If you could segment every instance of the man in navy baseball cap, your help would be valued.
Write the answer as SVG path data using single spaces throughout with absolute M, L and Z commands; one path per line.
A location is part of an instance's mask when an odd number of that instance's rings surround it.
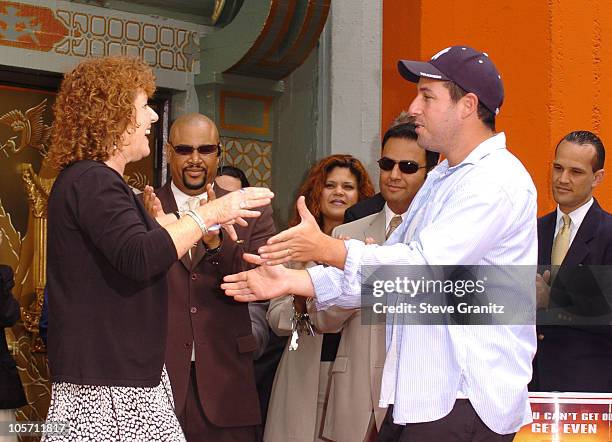
M 501 76 L 487 54 L 466 46 L 459 45 L 449 47 L 438 52 L 428 61 L 419 61 L 399 60 L 398 65 L 399 73 L 408 81 L 417 83 L 418 94 L 409 107 L 409 113 L 415 117 L 419 145 L 424 148 L 442 153 L 448 158 L 450 167 L 458 164 L 477 146 L 495 134 L 495 120 L 504 99 L 504 92 Z
M 407 110 L 414 117 L 419 146 L 445 154 L 446 159 L 433 170 L 410 206 L 406 230 L 411 229 L 425 259 L 407 258 L 406 251 L 398 252 L 397 262 L 405 263 L 502 265 L 508 268 L 535 266 L 537 257 L 536 210 L 536 189 L 522 164 L 506 148 L 505 133 L 495 133 L 495 119 L 504 100 L 504 91 L 501 76 L 487 54 L 466 46 L 452 46 L 440 51 L 427 62 L 402 60 L 398 62 L 399 73 L 408 81 L 417 83 L 417 94 Z M 531 359 L 536 350 L 535 329 L 532 325 L 518 325 L 513 329 L 501 326 L 482 329 L 471 326 L 450 327 L 446 333 L 432 326 L 405 333 L 388 354 L 383 373 L 380 406 L 389 405 L 387 417 L 380 430 L 378 441 L 391 442 L 452 440 L 466 442 L 476 440 L 511 442 L 516 432 L 531 420 L 527 389 L 531 376 Z M 391 250 L 384 254 L 385 263 L 395 263 Z M 410 223 L 410 213 L 419 213 L 418 222 Z M 526 300 L 536 296 L 526 290 L 520 293 Z M 440 358 L 430 357 L 434 346 Z M 414 375 L 418 365 L 421 375 Z

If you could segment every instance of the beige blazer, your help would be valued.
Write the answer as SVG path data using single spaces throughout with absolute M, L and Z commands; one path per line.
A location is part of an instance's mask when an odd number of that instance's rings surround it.
M 337 442 L 356 442 L 365 440 L 372 413 L 374 412 L 377 430 L 380 430 L 387 409 L 378 407 L 380 395 L 382 374 L 386 353 L 385 338 L 385 325 L 361 325 L 361 311 L 357 309 L 350 310 L 335 308 L 317 312 L 313 305 L 309 303 L 309 313 L 316 328 L 322 332 L 335 332 L 342 331 L 338 352 L 333 366 L 330 390 L 323 430 L 324 437 Z M 339 226 L 332 232 L 333 236 L 345 235 L 354 239 L 363 240 L 367 237 L 372 237 L 379 244 L 384 243 L 386 226 L 384 210 L 377 213 L 350 223 Z
M 297 351 L 288 351 L 289 341 L 283 350 L 283 354 L 277 369 L 272 389 L 264 435 L 264 442 L 313 442 L 315 438 L 315 432 L 319 383 L 320 359 L 323 339 L 323 335 L 308 336 L 300 334 Z M 267 316 L 270 327 L 278 336 L 291 335 L 291 319 L 293 315 L 293 304 L 291 295 L 271 300 Z

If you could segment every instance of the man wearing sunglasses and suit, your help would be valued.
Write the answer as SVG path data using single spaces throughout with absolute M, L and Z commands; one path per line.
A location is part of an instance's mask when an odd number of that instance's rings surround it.
M 409 117 L 406 112 L 402 112 L 394 121 L 383 136 L 381 158 L 377 161 L 380 169 L 379 182 L 380 192 L 375 195 L 356 204 L 346 210 L 343 223 L 349 223 L 380 212 L 385 209 L 387 227 L 393 215 L 403 215 L 406 211 L 414 196 L 424 182 L 428 171 L 435 167 L 439 159 L 439 153 L 420 148 L 416 143 L 417 136 Z
M 361 309 L 333 308 L 317 312 L 313 302 L 307 302 L 309 314 L 316 328 L 321 332 L 342 333 L 332 373 L 331 387 L 323 427 L 323 437 L 337 442 L 364 441 L 374 440 L 384 420 L 387 410 L 378 406 L 386 351 L 385 340 L 385 324 L 370 323 L 371 319 L 362 316 Z M 403 112 L 393 123 L 383 136 L 381 157 L 378 161 L 380 172 L 379 179 L 380 193 L 359 203 L 348 210 L 353 210 L 357 205 L 356 220 L 335 228 L 331 235 L 363 240 L 368 238 L 381 245 L 399 225 L 415 195 L 424 183 L 427 173 L 438 163 L 439 153 L 418 147 L 414 122 Z
M 252 333 L 248 305 L 229 300 L 219 288 L 223 276 L 244 269 L 243 253 L 256 251 L 275 232 L 271 206 L 265 206 L 260 217 L 251 219 L 246 227 L 234 225 L 239 239 L 235 242 L 220 232 L 207 235 L 170 269 L 168 274 L 169 294 L 168 336 L 166 346 L 166 366 L 171 382 L 176 412 L 188 441 L 256 441 L 256 428 L 261 419 L 253 368 L 252 352 L 256 349 L 256 341 Z M 161 201 L 164 212 L 180 216 L 182 212 L 207 201 L 206 185 L 214 182 L 221 153 L 221 147 L 218 130 L 211 120 L 200 114 L 188 114 L 178 118 L 171 127 L 166 150 L 171 180 L 155 192 Z M 216 197 L 228 192 L 215 186 Z

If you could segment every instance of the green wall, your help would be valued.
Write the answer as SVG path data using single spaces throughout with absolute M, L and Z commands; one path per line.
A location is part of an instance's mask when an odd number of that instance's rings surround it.
M 272 158 L 272 189 L 275 193 L 274 204 L 275 219 L 279 229 L 284 229 L 292 212 L 298 189 L 304 178 L 306 172 L 316 160 L 318 155 L 317 142 L 319 69 L 317 47 L 301 66 L 285 79 L 285 91 L 276 101 L 276 124 Z M 329 148 L 322 145 L 324 150 Z

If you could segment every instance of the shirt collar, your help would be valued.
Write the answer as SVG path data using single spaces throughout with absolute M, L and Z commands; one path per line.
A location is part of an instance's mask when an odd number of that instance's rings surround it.
M 584 219 L 588 211 L 592 205 L 594 200 L 591 196 L 591 199 L 584 204 L 568 214 L 571 220 L 571 226 L 577 230 L 580 226 Z M 563 223 L 562 218 L 564 214 L 560 209 L 558 205 L 556 211 L 557 211 L 556 228 L 559 229 Z
M 506 149 L 506 138 L 504 132 L 500 132 L 482 142 L 472 150 L 462 162 L 450 168 L 447 159 L 442 162 L 433 170 L 429 173 L 435 173 L 436 175 L 440 175 L 444 173 L 448 170 L 455 170 L 468 164 L 475 164 L 496 150 Z
M 171 189 L 176 202 L 178 210 L 188 210 L 188 206 L 187 201 L 191 196 L 186 194 L 179 189 L 172 181 L 171 184 Z M 201 200 L 207 200 L 208 196 L 205 190 L 204 192 L 195 196 Z M 213 183 L 213 190 L 214 188 L 214 181 Z
M 501 132 L 487 139 L 481 143 L 459 164 L 456 167 L 466 164 L 474 164 L 481 160 L 492 152 L 506 148 L 506 138 L 504 132 Z

